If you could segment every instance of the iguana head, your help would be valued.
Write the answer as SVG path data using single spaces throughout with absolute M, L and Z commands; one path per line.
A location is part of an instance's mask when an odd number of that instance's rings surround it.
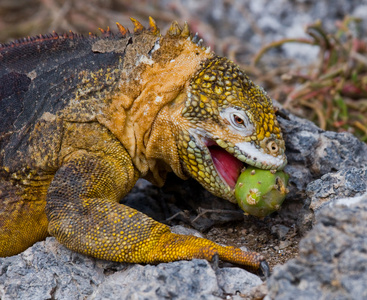
M 148 30 L 133 18 L 134 35 L 130 36 L 124 54 L 124 63 L 121 69 L 127 77 L 123 79 L 110 111 L 105 114 L 112 118 L 106 125 L 122 142 L 142 175 L 158 185 L 162 185 L 167 171 L 173 171 L 182 178 L 193 177 L 209 191 L 222 198 L 235 202 L 234 189 L 238 177 L 242 168 L 249 165 L 264 169 L 282 169 L 285 165 L 284 143 L 271 101 L 263 89 L 253 83 L 237 65 L 227 59 L 216 56 L 207 48 L 202 46 L 198 37 L 191 34 L 187 24 L 182 28 L 174 21 L 165 36 L 160 34 L 154 22 L 151 18 Z M 112 46 L 104 40 L 94 45 L 94 51 L 101 52 Z M 121 35 L 126 36 L 126 30 L 118 24 Z M 121 113 L 117 107 L 125 107 L 126 115 Z
M 187 122 L 178 122 L 185 125 L 180 127 L 177 141 L 179 154 L 184 169 L 208 190 L 219 197 L 235 202 L 234 193 L 235 184 L 242 168 L 249 165 L 264 169 L 273 169 L 280 170 L 286 165 L 285 148 L 280 128 L 275 116 L 271 100 L 264 90 L 252 82 L 237 65 L 225 58 L 216 56 L 203 62 L 202 66 L 192 78 L 188 89 L 184 106 L 181 112 L 182 117 Z

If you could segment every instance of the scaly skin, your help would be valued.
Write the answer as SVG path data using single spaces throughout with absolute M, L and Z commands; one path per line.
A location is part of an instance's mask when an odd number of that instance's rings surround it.
M 215 195 L 234 202 L 234 184 L 244 163 L 266 169 L 282 169 L 286 163 L 283 140 L 270 99 L 262 89 L 251 82 L 233 62 L 217 56 L 191 38 L 187 25 L 182 30 L 175 21 L 166 35 L 162 36 L 151 18 L 148 30 L 134 19 L 134 35 L 118 24 L 120 36 L 115 36 L 108 29 L 101 38 L 85 38 L 72 34 L 61 36 L 55 34 L 0 46 L 0 126 L 0 240 L 0 256 L 15 255 L 50 234 L 72 250 L 102 259 L 136 263 L 154 263 L 196 258 L 211 260 L 217 254 L 220 259 L 257 269 L 265 262 L 261 255 L 231 247 L 220 246 L 208 240 L 171 233 L 169 227 L 157 222 L 143 214 L 118 202 L 132 188 L 139 177 L 143 177 L 160 186 L 164 183 L 166 173 L 172 171 L 181 178 L 193 177 Z

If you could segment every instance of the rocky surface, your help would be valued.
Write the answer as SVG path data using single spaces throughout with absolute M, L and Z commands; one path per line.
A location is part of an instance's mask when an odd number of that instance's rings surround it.
M 317 210 L 325 201 L 330 203 L 339 198 L 350 197 L 361 195 L 366 189 L 366 184 L 359 179 L 359 185 L 352 180 L 345 172 L 355 172 L 350 170 L 351 167 L 362 168 L 367 165 L 367 145 L 361 142 L 350 133 L 339 133 L 322 130 L 309 121 L 295 116 L 281 109 L 281 114 L 278 118 L 282 128 L 286 145 L 286 154 L 289 162 L 285 169 L 286 172 L 290 174 L 289 186 L 290 192 L 287 196 L 287 200 L 281 213 L 288 214 L 290 213 L 298 218 L 298 229 L 303 233 L 311 227 L 313 220 L 313 210 Z M 341 187 L 333 186 L 324 187 L 319 184 L 324 182 L 317 179 L 324 180 L 338 177 L 340 174 L 344 174 L 346 179 L 347 186 L 343 188 L 344 182 L 339 183 Z
M 286 123 L 295 117 L 290 115 L 287 121 L 280 119 L 284 128 L 290 164 L 287 168 L 293 181 L 293 193 L 303 199 L 303 208 L 300 212 L 298 227 L 304 232 L 310 228 L 311 223 L 315 224 L 313 228 L 299 244 L 299 255 L 282 266 L 276 266 L 272 275 L 267 282 L 268 293 L 265 299 L 295 299 L 295 294 L 297 299 L 367 299 L 367 227 L 367 147 L 350 134 L 339 134 L 331 132 L 324 132 L 314 126 L 304 126 L 309 121 L 301 120 L 296 121 L 297 130 L 294 126 Z M 306 182 L 301 178 L 307 178 Z
M 267 284 L 269 291 L 266 299 L 295 299 L 295 294 L 297 299 L 367 299 L 367 193 L 363 197 L 359 197 L 359 202 L 348 206 L 337 206 L 323 210 L 318 214 L 316 224 L 313 230 L 301 241 L 299 257 L 289 261 L 285 265 L 276 267 Z M 328 177 L 321 181 L 332 190 L 333 183 L 328 182 Z M 340 181 L 345 181 L 345 177 Z M 356 175 L 355 179 L 360 178 Z
M 356 196 L 362 196 L 367 190 L 367 167 L 361 168 L 353 167 L 349 167 L 335 173 L 330 173 L 326 174 L 319 179 L 312 182 L 307 186 L 306 192 L 310 203 L 310 207 L 316 214 L 324 208 L 330 207 L 334 204 L 344 205 L 348 205 L 354 201 L 349 198 L 358 199 L 360 198 Z
M 6 258 L 0 258 L 0 300 L 21 299 L 156 299 L 219 299 L 228 295 L 232 295 L 236 298 L 236 293 L 248 294 L 253 287 L 262 283 L 259 277 L 242 269 L 236 268 L 220 268 L 216 270 L 211 264 L 204 260 L 182 261 L 170 263 L 163 263 L 156 266 L 149 265 L 125 264 L 109 262 L 87 257 L 69 250 L 57 242 L 54 238 L 50 237 L 45 241 L 37 243 L 19 255 Z

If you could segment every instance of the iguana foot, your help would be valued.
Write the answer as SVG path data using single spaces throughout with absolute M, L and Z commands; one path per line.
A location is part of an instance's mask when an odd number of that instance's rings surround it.
M 214 261 L 217 255 L 221 260 L 244 266 L 254 270 L 259 270 L 259 268 L 263 268 L 265 274 L 267 274 L 266 269 L 267 264 L 264 257 L 260 254 L 255 252 L 242 251 L 241 249 L 230 246 L 222 246 L 209 240 L 192 236 L 188 236 L 175 234 L 168 231 L 162 234 L 160 238 L 147 254 L 147 262 L 152 263 L 176 261 L 177 260 L 188 260 L 196 258 L 201 259 L 205 259 L 209 261 Z

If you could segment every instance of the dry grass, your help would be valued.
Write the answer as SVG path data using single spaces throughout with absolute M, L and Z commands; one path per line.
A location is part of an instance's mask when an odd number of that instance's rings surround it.
M 362 140 L 367 142 L 367 43 L 358 36 L 358 28 L 359 20 L 351 17 L 347 17 L 342 21 L 336 23 L 337 30 L 334 34 L 326 32 L 319 21 L 307 27 L 306 31 L 310 37 L 309 39 L 286 39 L 274 42 L 261 49 L 254 58 L 253 65 L 257 64 L 267 50 L 278 47 L 286 43 L 303 43 L 318 46 L 319 54 L 317 62 L 298 71 L 286 71 L 282 73 L 283 84 L 273 84 L 273 96 L 277 95 L 285 107 L 296 114 L 314 121 L 323 129 L 341 132 L 346 131 L 351 132 Z

